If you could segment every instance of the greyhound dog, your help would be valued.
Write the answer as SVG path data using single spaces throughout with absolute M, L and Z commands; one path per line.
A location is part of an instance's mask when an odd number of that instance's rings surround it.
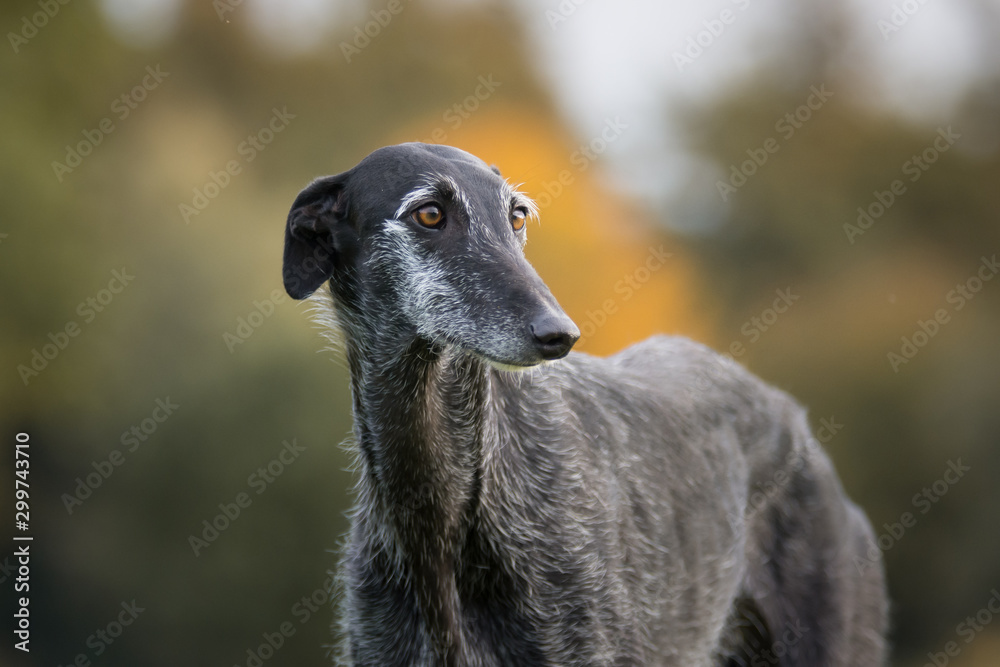
M 351 378 L 357 470 L 356 504 L 339 572 L 346 663 L 355 665 L 500 666 L 875 666 L 883 664 L 887 606 L 881 562 L 871 560 L 872 530 L 864 514 L 846 498 L 830 462 L 811 434 L 803 408 L 729 360 L 683 338 L 654 337 L 606 359 L 570 352 L 580 333 L 523 255 L 527 220 L 537 214 L 533 203 L 480 159 L 452 147 L 412 143 L 378 149 L 345 173 L 315 180 L 298 195 L 287 218 L 283 273 L 285 289 L 298 300 L 321 288 L 342 336 Z

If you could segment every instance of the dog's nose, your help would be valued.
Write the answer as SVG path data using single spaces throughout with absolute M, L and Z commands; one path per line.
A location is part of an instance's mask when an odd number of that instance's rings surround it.
M 536 319 L 530 326 L 530 330 L 534 338 L 536 348 L 544 360 L 554 360 L 566 356 L 580 336 L 580 332 L 576 325 L 565 315 L 547 312 Z

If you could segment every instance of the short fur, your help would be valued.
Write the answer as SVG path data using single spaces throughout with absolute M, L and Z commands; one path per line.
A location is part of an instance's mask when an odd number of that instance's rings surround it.
M 327 281 L 351 374 L 358 474 L 357 501 L 342 564 L 345 661 L 355 665 L 539 666 L 630 665 L 694 667 L 706 665 L 875 666 L 883 664 L 887 604 L 881 566 L 866 560 L 874 536 L 865 515 L 846 498 L 828 459 L 811 434 L 804 412 L 791 398 L 701 345 L 679 338 L 655 337 L 606 359 L 568 352 L 579 333 L 523 256 L 524 233 L 510 225 L 514 211 L 532 213 L 532 204 L 482 161 L 451 147 L 406 143 L 377 150 L 349 172 L 315 181 L 298 196 L 287 219 L 284 275 L 287 292 L 303 299 Z M 427 230 L 412 218 L 413 211 L 430 203 L 445 211 L 444 227 Z

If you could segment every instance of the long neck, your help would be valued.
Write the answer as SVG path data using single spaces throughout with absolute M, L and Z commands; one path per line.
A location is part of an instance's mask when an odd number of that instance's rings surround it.
M 477 502 L 488 415 L 490 371 L 480 360 L 452 348 L 434 345 L 421 338 L 395 336 L 362 346 L 349 344 L 356 435 L 362 456 L 360 500 L 377 537 L 414 587 L 424 622 L 436 651 L 445 664 L 457 664 L 463 651 L 455 571 Z

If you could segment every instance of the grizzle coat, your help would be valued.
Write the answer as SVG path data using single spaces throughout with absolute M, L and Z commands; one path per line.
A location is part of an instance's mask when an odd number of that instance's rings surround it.
M 887 607 L 881 565 L 867 557 L 874 535 L 863 513 L 846 498 L 829 461 L 811 434 L 804 412 L 792 399 L 700 345 L 680 338 L 655 337 L 606 359 L 568 351 L 580 334 L 523 256 L 524 222 L 534 205 L 478 158 L 448 146 L 406 144 L 377 150 L 348 172 L 317 180 L 299 194 L 288 217 L 284 261 L 285 289 L 303 299 L 329 280 L 327 299 L 343 337 L 351 374 L 358 476 L 357 503 L 341 569 L 345 661 L 357 665 L 539 666 L 626 665 L 757 665 L 870 667 L 882 664 Z

